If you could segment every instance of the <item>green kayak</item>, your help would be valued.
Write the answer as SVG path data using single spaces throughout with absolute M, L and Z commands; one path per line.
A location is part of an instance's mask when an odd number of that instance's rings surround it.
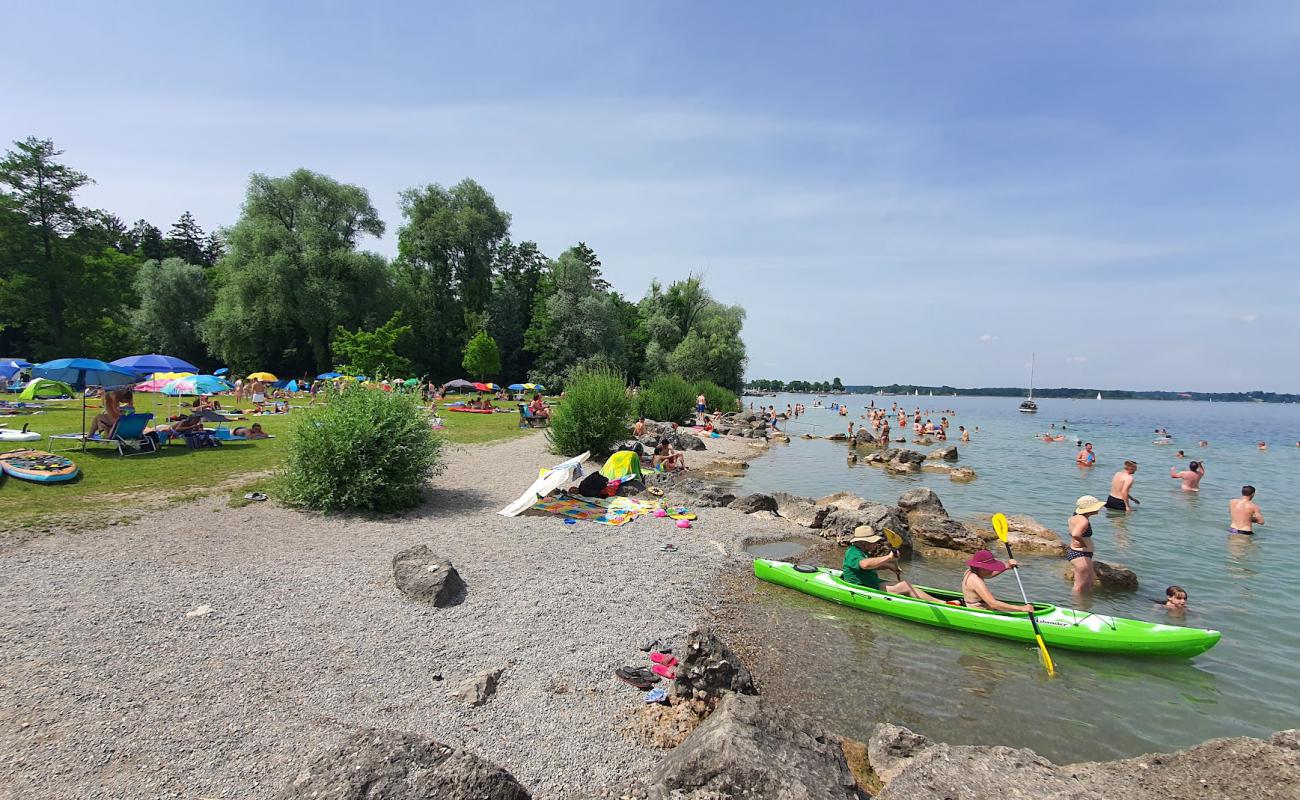
M 1028 615 L 1022 612 L 1004 612 L 933 603 L 851 584 L 841 580 L 839 570 L 815 568 L 766 559 L 754 559 L 754 574 L 760 579 L 850 607 L 953 630 L 1033 643 L 1034 635 Z M 1035 604 L 1035 615 L 1045 641 L 1051 647 L 1094 652 L 1158 656 L 1192 657 L 1205 652 L 1222 638 L 1219 631 L 1146 622 L 1062 608 L 1047 604 Z M 961 594 L 951 591 L 922 587 L 936 598 L 960 600 Z

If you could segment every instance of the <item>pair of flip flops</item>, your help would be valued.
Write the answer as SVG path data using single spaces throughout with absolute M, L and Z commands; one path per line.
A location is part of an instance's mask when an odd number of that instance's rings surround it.
M 629 666 L 625 666 L 617 669 L 614 674 L 619 679 L 643 691 L 650 689 L 656 683 L 661 679 L 655 672 L 648 668 L 640 668 Z
M 653 663 L 651 670 L 654 674 L 669 680 L 675 679 L 675 668 L 679 663 L 678 659 L 670 653 L 658 652 L 652 652 L 649 657 Z

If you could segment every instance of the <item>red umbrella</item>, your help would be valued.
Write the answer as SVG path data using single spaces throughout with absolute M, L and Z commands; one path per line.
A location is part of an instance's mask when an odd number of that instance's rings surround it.
M 473 385 L 475 389 L 481 392 L 489 392 L 494 390 L 488 385 L 480 382 L 474 382 Z

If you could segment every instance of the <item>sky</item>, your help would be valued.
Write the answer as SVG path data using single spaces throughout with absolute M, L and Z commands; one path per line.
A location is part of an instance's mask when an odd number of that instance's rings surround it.
M 1025 385 L 1032 356 L 1038 386 L 1300 392 L 1300 102 L 1300 5 L 1286 2 L 891 3 L 621 2 L 594 3 L 238 2 L 199 4 L 24 3 L 6 10 L 7 37 L 0 79 L 0 141 L 52 137 L 68 163 L 95 178 L 82 202 L 166 228 L 186 209 L 208 230 L 236 221 L 250 172 L 282 175 L 302 166 L 367 188 L 388 232 L 363 246 L 393 256 L 403 188 L 474 178 L 512 215 L 512 239 L 536 241 L 552 257 L 581 239 L 596 250 L 614 287 L 636 300 L 650 285 L 700 273 L 717 300 L 747 309 L 748 377 L 968 386 Z

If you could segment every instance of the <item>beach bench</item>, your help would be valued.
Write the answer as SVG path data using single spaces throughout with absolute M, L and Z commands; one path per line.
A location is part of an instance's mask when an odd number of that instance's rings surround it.
M 518 405 L 520 417 L 520 428 L 537 428 L 549 426 L 549 418 L 538 416 L 531 411 L 526 404 L 521 403 Z

